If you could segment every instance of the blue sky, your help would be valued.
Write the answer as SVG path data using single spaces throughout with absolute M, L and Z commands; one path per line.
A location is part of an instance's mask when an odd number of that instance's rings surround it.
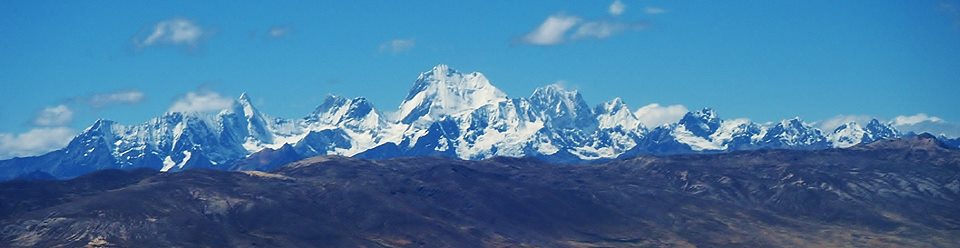
M 281 117 L 300 117 L 314 108 L 326 94 L 368 97 L 381 111 L 393 111 L 421 72 L 441 62 L 463 71 L 479 71 L 512 97 L 526 97 L 537 87 L 560 81 L 567 87 L 579 89 L 592 105 L 620 96 L 634 109 L 653 103 L 689 108 L 714 107 L 723 118 L 749 118 L 761 123 L 799 116 L 809 121 L 870 118 L 927 121 L 955 131 L 960 114 L 955 108 L 960 87 L 960 1 L 685 1 L 624 0 L 615 1 L 285 1 L 281 4 L 267 1 L 121 1 L 97 4 L 87 1 L 0 1 L 0 124 L 0 144 L 72 135 L 101 117 L 133 125 L 172 109 L 180 101 L 197 98 L 212 103 L 248 92 L 264 112 Z

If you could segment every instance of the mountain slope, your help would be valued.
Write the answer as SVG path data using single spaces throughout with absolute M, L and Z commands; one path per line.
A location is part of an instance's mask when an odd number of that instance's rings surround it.
M 123 246 L 163 246 L 300 247 L 321 244 L 330 246 L 443 247 L 484 246 L 585 247 L 691 246 L 710 247 L 948 247 L 960 241 L 960 155 L 956 150 L 942 149 L 930 136 L 880 142 L 853 148 L 811 151 L 789 150 L 750 151 L 718 154 L 645 157 L 590 165 L 566 166 L 510 157 L 476 161 L 424 158 L 369 160 L 341 157 L 317 157 L 299 161 L 270 172 L 193 170 L 177 173 L 103 171 L 68 181 L 0 182 L 0 242 L 13 247 L 81 246 L 94 242 Z

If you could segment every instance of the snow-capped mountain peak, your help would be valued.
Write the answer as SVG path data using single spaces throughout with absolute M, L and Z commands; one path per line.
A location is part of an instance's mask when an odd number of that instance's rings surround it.
M 852 121 L 843 124 L 837 127 L 828 137 L 832 143 L 834 147 L 838 147 L 843 148 L 850 147 L 855 145 L 861 143 L 866 136 L 866 130 L 857 123 Z
M 539 112 L 539 117 L 544 121 L 547 126 L 561 128 L 580 128 L 592 126 L 595 122 L 592 110 L 577 90 L 569 90 L 558 84 L 551 84 L 536 89 L 529 100 L 533 108 Z
M 771 148 L 788 149 L 794 149 L 798 148 L 807 149 L 820 149 L 829 147 L 830 144 L 820 130 L 805 123 L 798 117 L 784 120 L 767 130 L 765 134 L 760 141 L 762 146 Z
M 890 139 L 899 138 L 901 135 L 901 133 L 891 125 L 882 123 L 876 119 L 872 119 L 866 126 L 865 128 L 870 135 L 871 133 L 871 140 L 866 142 L 871 142 L 884 139 Z
M 253 104 L 249 95 L 244 91 L 236 101 L 234 101 L 231 108 L 221 111 L 218 116 L 221 132 L 231 136 L 241 142 L 247 143 L 251 150 L 259 150 L 259 144 L 269 144 L 274 142 L 274 135 L 268 124 L 267 117 L 260 112 Z M 211 123 L 215 126 L 217 124 Z
M 710 108 L 704 108 L 694 112 L 689 112 L 682 117 L 678 124 L 695 135 L 702 137 L 708 137 L 717 131 L 720 127 L 722 123 L 722 120 L 718 118 L 714 110 Z
M 421 73 L 414 86 L 400 105 L 397 116 L 401 123 L 413 124 L 419 121 L 418 125 L 424 126 L 447 115 L 461 114 L 489 104 L 496 104 L 507 100 L 506 94 L 492 85 L 483 74 L 476 72 L 464 74 L 441 63 L 428 71 Z
M 635 130 L 639 129 L 641 130 L 645 128 L 640 122 L 639 120 L 619 96 L 612 100 L 597 106 L 594 111 L 597 116 L 597 120 L 599 124 L 599 129 L 620 128 L 628 130 Z
M 355 129 L 372 130 L 380 127 L 385 121 L 366 98 L 362 97 L 358 97 L 350 99 L 344 97 L 333 95 L 328 95 L 320 105 L 315 109 L 313 113 L 306 118 L 306 121 L 312 126 L 324 125 L 329 126 L 343 126 Z
M 679 144 L 692 151 L 712 152 L 732 150 L 754 149 L 758 147 L 757 143 L 764 130 L 761 126 L 745 118 L 722 120 L 712 108 L 704 108 L 697 111 L 689 112 L 676 123 L 658 127 L 651 132 L 655 134 L 654 144 Z M 669 135 L 664 134 L 669 131 Z
M 235 104 L 239 105 L 242 109 L 242 113 L 248 118 L 253 118 L 260 114 L 258 110 L 254 107 L 252 101 L 246 92 L 243 92 L 237 100 Z
M 852 121 L 838 126 L 828 137 L 834 147 L 845 148 L 860 144 L 871 143 L 875 141 L 886 139 L 892 139 L 900 137 L 900 132 L 889 125 L 881 123 L 878 119 L 872 119 L 865 127 L 856 122 Z

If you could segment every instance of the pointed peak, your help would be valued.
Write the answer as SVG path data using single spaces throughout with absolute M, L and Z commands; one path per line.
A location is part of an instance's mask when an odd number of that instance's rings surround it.
M 836 133 L 846 129 L 852 129 L 850 128 L 857 129 L 862 129 L 862 128 L 859 123 L 858 123 L 855 121 L 849 121 L 838 126 L 834 129 L 834 133 Z
M 780 125 L 784 126 L 785 127 L 791 126 L 792 127 L 801 127 L 806 126 L 806 125 L 799 116 L 795 116 L 795 117 L 781 121 Z
M 363 103 L 368 104 L 369 102 L 366 98 L 361 96 L 362 97 L 356 97 L 352 99 L 351 98 L 351 102 L 355 103 Z
M 616 97 L 616 98 L 598 105 L 595 108 L 595 114 L 602 114 L 606 113 L 607 114 L 619 112 L 624 111 L 632 115 L 632 113 L 629 108 L 626 104 L 620 97 Z
M 333 108 L 335 108 L 345 104 L 347 102 L 347 98 L 337 95 L 331 94 L 327 94 L 324 98 L 320 105 L 319 104 L 313 113 L 320 113 L 325 112 Z
M 373 104 L 367 99 L 364 97 L 355 97 L 349 101 L 349 104 L 355 108 L 373 108 Z
M 423 80 L 429 78 L 440 78 L 449 77 L 457 74 L 461 74 L 457 69 L 452 68 L 445 64 L 438 64 L 429 70 L 421 73 L 418 80 Z
M 541 94 L 578 94 L 578 91 L 574 89 L 568 89 L 564 86 L 562 82 L 558 82 L 550 84 L 538 88 L 534 90 L 534 95 Z
M 616 97 L 609 102 L 612 104 L 621 105 L 625 105 L 625 104 L 621 97 Z
M 895 129 L 891 124 L 882 122 L 877 119 L 871 119 L 866 126 L 868 129 L 881 130 L 894 130 L 895 132 Z
M 709 119 L 716 119 L 717 117 L 715 110 L 709 107 L 705 107 L 695 113 L 698 115 Z
M 456 70 L 455 69 L 451 69 L 448 65 L 444 64 L 437 64 L 437 65 L 433 67 L 431 71 L 435 73 L 435 74 L 439 74 L 441 75 L 445 74 L 449 72 L 456 72 Z
M 708 107 L 706 107 L 696 111 L 687 112 L 681 120 L 681 122 L 688 122 L 692 120 L 690 119 L 695 119 L 704 122 L 709 123 L 718 122 L 720 121 L 717 115 L 713 109 Z
M 868 130 L 875 139 L 887 139 L 894 138 L 902 136 L 899 130 L 898 130 L 890 124 L 883 123 L 876 119 L 872 119 L 866 126 L 866 130 Z
M 116 123 L 113 121 L 100 118 L 98 118 L 91 126 L 87 128 L 84 132 L 99 131 L 105 131 L 113 125 Z
M 704 108 L 693 112 L 687 112 L 677 123 L 678 125 L 682 125 L 685 129 L 700 137 L 706 137 L 711 135 L 718 131 L 724 121 L 717 117 L 716 112 L 715 114 L 711 108 Z
M 575 104 L 581 103 L 586 104 L 577 90 L 569 90 L 560 83 L 554 83 L 535 89 L 529 100 L 536 102 L 551 102 L 559 100 L 559 101 L 563 102 L 571 107 Z
M 619 109 L 628 108 L 625 102 L 619 97 L 615 97 L 615 98 L 603 104 L 604 105 L 604 109 L 609 110 L 615 110 Z
M 369 100 L 364 97 L 347 98 L 339 95 L 328 94 L 324 99 L 322 103 L 316 108 L 315 112 L 324 112 L 329 110 L 333 108 L 338 108 L 346 106 L 372 106 Z
M 491 88 L 498 91 L 481 72 L 473 72 L 465 75 L 456 69 L 451 68 L 444 64 L 439 64 L 431 69 L 420 74 L 415 85 L 408 96 L 408 98 L 419 92 L 427 89 L 433 86 L 442 85 L 441 87 L 468 88 L 473 89 Z
M 224 110 L 227 111 L 233 111 L 241 113 L 245 116 L 250 118 L 254 117 L 260 114 L 258 110 L 254 106 L 253 102 L 248 93 L 244 92 L 238 97 L 238 99 L 233 102 L 234 110 Z
M 324 100 L 323 101 L 324 103 L 331 102 L 343 101 L 347 99 L 346 98 L 338 95 L 332 94 L 328 94 L 324 96 Z
M 479 108 L 485 105 L 499 103 L 507 100 L 506 94 L 491 84 L 489 80 L 479 73 L 462 74 L 442 64 L 435 67 L 430 71 L 422 73 L 413 87 L 401 103 L 396 117 L 404 124 L 409 124 L 422 119 L 425 123 L 439 118 L 444 115 L 462 113 Z
M 111 125 L 115 123 L 115 122 L 110 120 L 99 118 L 94 122 L 95 123 L 91 126 L 99 127 L 100 126 Z
M 530 97 L 530 101 L 545 103 L 560 101 L 572 108 L 575 105 L 586 104 L 581 95 L 577 90 L 568 89 L 560 83 L 555 83 L 537 88 Z

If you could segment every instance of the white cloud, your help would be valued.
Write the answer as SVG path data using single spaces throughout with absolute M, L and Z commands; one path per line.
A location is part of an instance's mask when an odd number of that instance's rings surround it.
M 584 23 L 578 27 L 576 31 L 572 36 L 573 39 L 588 38 L 586 37 L 600 39 L 607 38 L 615 34 L 631 29 L 639 29 L 644 26 L 640 24 L 629 24 L 617 22 L 608 22 L 600 21 L 598 22 L 590 22 Z
M 924 122 L 929 122 L 938 123 L 945 122 L 941 118 L 934 116 L 929 116 L 924 113 L 918 113 L 918 114 L 907 116 L 902 115 L 894 118 L 893 123 L 895 125 L 912 125 Z
M 929 133 L 936 135 L 942 135 L 950 137 L 960 137 L 960 124 L 952 123 L 946 121 L 941 118 L 934 116 L 930 116 L 922 113 L 907 116 L 903 115 L 895 117 L 891 124 L 902 132 Z
M 168 20 L 162 21 L 154 25 L 153 30 L 150 35 L 145 38 L 141 41 L 137 41 L 137 45 L 140 47 L 145 47 L 164 44 L 169 45 L 186 45 L 191 47 L 195 47 L 198 44 L 204 33 L 201 27 L 200 27 L 190 20 L 182 18 L 176 18 Z
M 635 113 L 641 123 L 648 127 L 656 127 L 665 124 L 678 122 L 689 110 L 684 105 L 676 105 L 662 106 L 656 103 L 652 104 L 649 104 L 638 109 Z
M 207 91 L 203 91 L 201 92 L 189 92 L 181 98 L 175 101 L 168 110 L 170 112 L 204 112 L 217 111 L 228 108 L 233 104 L 233 100 L 229 98 L 221 96 L 219 93 Z
M 645 13 L 652 15 L 661 14 L 666 12 L 666 10 L 658 7 L 645 7 L 644 10 Z
M 556 14 L 548 17 L 538 28 L 527 34 L 522 39 L 525 43 L 537 45 L 553 45 L 561 43 L 564 41 L 564 37 L 567 32 L 577 24 L 581 22 L 581 18 L 574 16 L 569 16 L 562 14 Z
M 855 122 L 859 124 L 864 125 L 870 122 L 874 118 L 870 116 L 862 115 L 838 115 L 820 122 L 816 125 L 825 132 L 832 132 L 838 127 L 844 124 L 851 122 Z
M 626 9 L 626 5 L 620 0 L 616 0 L 610 5 L 608 10 L 610 14 L 614 16 L 618 16 L 624 13 Z
M 5 159 L 13 157 L 21 157 L 39 155 L 66 146 L 70 140 L 75 134 L 73 130 L 65 127 L 55 127 L 51 128 L 35 128 L 24 133 L 17 134 L 7 133 L 0 133 L 0 159 Z
M 269 37 L 278 38 L 287 35 L 290 31 L 290 27 L 272 27 L 268 32 Z
M 34 120 L 34 125 L 45 126 L 61 126 L 69 123 L 73 118 L 73 111 L 67 106 L 62 104 L 56 106 L 44 108 L 37 116 Z
M 379 48 L 381 52 L 401 53 L 409 50 L 413 48 L 416 43 L 414 39 L 394 39 L 389 41 L 382 43 Z
M 133 90 L 128 91 L 121 91 L 109 93 L 98 94 L 91 96 L 87 102 L 94 107 L 102 107 L 107 105 L 116 104 L 128 104 L 137 103 L 143 100 L 144 96 L 144 93 L 139 91 Z

